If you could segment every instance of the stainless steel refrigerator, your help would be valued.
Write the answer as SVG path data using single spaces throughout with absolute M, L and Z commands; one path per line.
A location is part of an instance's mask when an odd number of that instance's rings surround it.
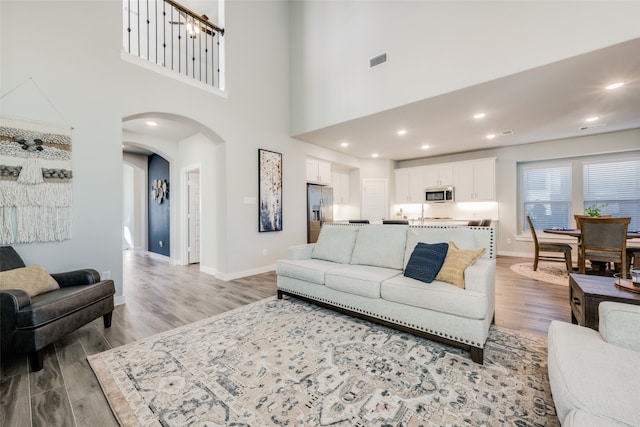
M 327 186 L 307 184 L 307 211 L 308 215 L 307 222 L 307 231 L 308 243 L 314 243 L 317 241 L 322 224 L 333 221 L 333 188 Z

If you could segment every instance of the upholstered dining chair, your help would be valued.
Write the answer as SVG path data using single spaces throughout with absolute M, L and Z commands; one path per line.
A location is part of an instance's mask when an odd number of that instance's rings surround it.
M 580 221 L 582 236 L 579 248 L 579 272 L 584 275 L 586 271 L 586 260 L 618 264 L 620 271 L 620 277 L 626 277 L 627 264 L 626 259 L 627 253 L 626 249 L 627 231 L 631 218 L 627 217 L 621 218 L 581 218 Z
M 640 269 L 640 247 L 627 247 L 627 268 L 628 270 L 635 269 Z
M 534 244 L 535 252 L 533 270 L 536 272 L 539 260 L 554 261 L 564 261 L 568 272 L 572 272 L 572 262 L 571 253 L 572 249 L 569 244 L 561 243 L 539 242 L 535 231 L 535 227 L 529 215 L 525 217 L 529 225 Z M 541 252 L 560 252 L 564 254 L 563 256 L 558 256 L 541 254 Z
M 574 214 L 574 218 L 576 223 L 576 227 L 577 229 L 581 229 L 581 225 L 580 223 L 581 219 L 586 218 L 602 218 L 600 219 L 610 218 L 613 216 L 609 214 L 603 215 L 602 215 L 599 217 L 592 217 L 588 215 L 580 215 Z

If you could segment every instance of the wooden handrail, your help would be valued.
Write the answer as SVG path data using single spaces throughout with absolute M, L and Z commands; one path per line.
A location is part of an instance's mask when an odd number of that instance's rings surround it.
M 203 24 L 212 28 L 223 36 L 225 31 L 224 28 L 221 28 L 214 24 L 208 21 L 208 17 L 204 18 L 203 19 L 203 15 L 200 15 L 194 12 L 182 5 L 171 0 L 163 0 L 167 3 L 190 16 L 199 19 Z

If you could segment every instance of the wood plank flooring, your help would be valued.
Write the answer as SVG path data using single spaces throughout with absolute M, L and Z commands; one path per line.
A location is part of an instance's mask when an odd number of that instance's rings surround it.
M 83 327 L 47 348 L 42 371 L 30 374 L 26 357 L 5 356 L 0 362 L 0 425 L 13 427 L 44 426 L 114 426 L 118 425 L 87 361 L 87 356 L 214 315 L 276 294 L 276 274 L 272 272 L 226 282 L 200 272 L 198 265 L 174 266 L 165 261 L 124 251 L 124 277 L 126 304 L 117 306 L 114 312 L 111 329 L 104 329 L 101 318 Z M 545 336 L 549 323 L 554 319 L 569 321 L 568 288 L 534 280 L 513 273 L 509 267 L 515 263 L 529 261 L 521 258 L 498 257 L 496 276 L 496 325 Z

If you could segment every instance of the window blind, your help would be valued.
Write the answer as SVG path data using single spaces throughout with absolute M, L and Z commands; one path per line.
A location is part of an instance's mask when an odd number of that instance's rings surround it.
M 530 216 L 536 229 L 539 230 L 556 227 L 568 228 L 571 215 L 571 165 L 559 165 L 557 166 L 531 166 L 523 168 L 523 191 L 524 215 L 522 219 L 523 230 L 529 230 L 525 217 Z
M 634 230 L 640 229 L 640 160 L 625 160 L 621 161 L 598 162 L 583 164 L 583 194 L 584 208 L 595 207 L 601 207 L 601 214 L 611 214 L 615 217 L 632 217 L 629 229 Z

